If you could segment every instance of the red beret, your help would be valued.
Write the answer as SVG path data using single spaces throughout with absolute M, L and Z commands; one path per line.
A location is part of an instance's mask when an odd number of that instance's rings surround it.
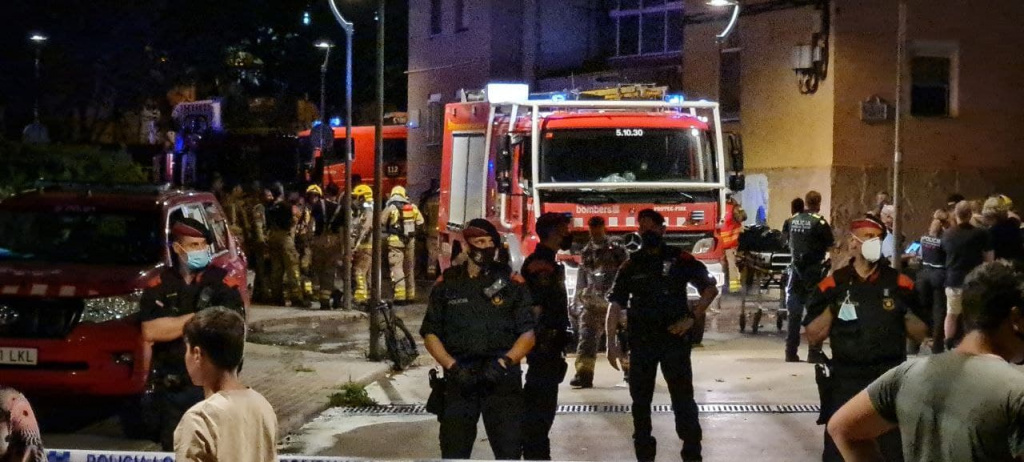
M 858 219 L 854 220 L 851 224 L 851 231 L 856 231 L 860 229 L 874 229 L 883 233 L 886 231 L 885 226 L 873 217 L 865 217 Z
M 174 236 L 199 238 L 208 239 L 207 232 L 204 225 L 194 220 L 185 219 L 180 221 L 175 222 L 171 229 L 171 232 Z

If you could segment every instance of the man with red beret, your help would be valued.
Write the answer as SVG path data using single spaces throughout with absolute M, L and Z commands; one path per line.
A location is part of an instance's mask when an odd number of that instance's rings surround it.
M 908 336 L 919 342 L 927 336 L 927 327 L 913 311 L 918 309 L 912 279 L 881 263 L 882 241 L 886 232 L 883 224 L 876 217 L 866 216 L 852 222 L 848 249 L 853 256 L 849 264 L 824 279 L 810 295 L 807 306 L 807 336 L 810 344 L 821 344 L 826 338 L 830 340 L 832 358 L 824 364 L 817 364 L 816 369 L 821 401 L 821 414 L 818 424 L 824 424 L 841 406 L 888 370 L 906 361 L 906 340 Z M 899 432 L 890 432 L 877 439 L 887 460 L 896 461 L 903 459 Z M 826 430 L 823 461 L 839 461 L 843 460 Z
M 221 306 L 239 311 L 243 309 L 242 297 L 237 287 L 228 285 L 227 272 L 222 268 L 211 266 L 210 232 L 202 222 L 191 218 L 180 217 L 171 224 L 171 246 L 172 266 L 164 269 L 152 285 L 143 292 L 140 301 L 140 316 L 143 338 L 152 345 L 151 369 L 143 404 L 143 414 L 148 432 L 167 451 L 173 450 L 173 433 L 183 413 L 204 398 L 203 390 L 191 383 L 184 362 L 185 346 L 183 338 L 184 326 L 199 311 L 210 306 Z

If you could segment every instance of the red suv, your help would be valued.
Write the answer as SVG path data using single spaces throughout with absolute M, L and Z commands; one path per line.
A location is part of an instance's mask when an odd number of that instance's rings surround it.
M 53 185 L 14 196 L 0 202 L 0 383 L 37 395 L 129 397 L 143 393 L 149 369 L 150 346 L 143 341 L 138 316 L 140 294 L 166 265 L 171 265 L 168 226 L 178 216 L 190 217 L 207 224 L 212 234 L 213 265 L 224 268 L 248 307 L 246 261 L 230 232 L 222 208 L 212 194 L 173 190 L 166 186 L 146 185 L 121 186 Z

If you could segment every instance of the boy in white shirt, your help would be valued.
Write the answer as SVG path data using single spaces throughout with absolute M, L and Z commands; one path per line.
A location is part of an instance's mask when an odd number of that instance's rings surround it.
M 227 308 L 213 307 L 200 312 L 184 326 L 184 337 L 186 345 L 185 364 L 192 382 L 204 389 L 205 399 L 194 406 L 183 416 L 174 433 L 174 445 L 176 460 L 201 462 L 230 461 L 276 462 L 277 419 L 274 410 L 262 395 L 241 383 L 237 374 L 243 355 L 246 324 L 241 315 Z

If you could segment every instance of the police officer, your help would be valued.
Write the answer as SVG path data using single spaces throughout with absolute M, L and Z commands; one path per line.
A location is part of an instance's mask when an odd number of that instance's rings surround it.
M 311 246 L 312 260 L 311 275 L 314 283 L 318 289 L 318 297 L 321 311 L 331 309 L 331 298 L 335 289 L 335 282 L 337 270 L 337 262 L 341 255 L 341 229 L 343 225 L 343 216 L 340 205 L 333 200 L 323 197 L 321 188 L 315 184 L 306 189 L 307 199 L 310 207 L 313 235 Z
M 789 245 L 792 257 L 792 261 L 789 271 L 786 303 L 788 311 L 788 329 L 785 353 L 786 362 L 800 362 L 798 352 L 800 341 L 800 332 L 804 315 L 804 307 L 808 296 L 814 289 L 815 285 L 823 279 L 829 270 L 824 263 L 829 249 L 835 244 L 831 226 L 819 213 L 822 198 L 819 192 L 811 191 L 805 195 L 805 211 L 795 214 L 789 221 Z M 823 360 L 820 343 L 810 342 L 807 362 L 818 363 Z
M 296 222 L 295 211 L 291 203 L 285 200 L 283 184 L 276 183 L 270 188 L 274 201 L 267 211 L 268 237 L 268 244 L 271 263 L 271 270 L 270 283 L 273 302 L 283 306 L 286 302 L 286 297 L 290 299 L 294 305 L 308 307 L 301 286 L 299 254 L 295 245 Z
M 226 270 L 211 266 L 210 232 L 202 223 L 190 218 L 178 218 L 171 227 L 173 265 L 160 273 L 156 285 L 144 290 L 140 302 L 140 316 L 144 341 L 152 343 L 151 371 L 147 382 L 147 395 L 143 408 L 143 415 L 165 451 L 173 450 L 173 433 L 182 415 L 192 406 L 204 398 L 202 388 L 193 386 L 185 369 L 183 331 L 184 325 L 201 309 L 211 306 L 222 306 L 242 311 L 243 303 L 239 290 L 228 283 Z
M 718 294 L 715 280 L 704 265 L 687 252 L 663 243 L 664 217 L 653 209 L 644 209 L 637 216 L 643 245 L 619 270 L 609 297 L 610 303 L 606 325 L 608 360 L 616 370 L 622 353 L 616 337 L 622 309 L 628 305 L 627 327 L 630 369 L 629 382 L 634 428 L 633 438 L 637 461 L 655 461 L 656 441 L 652 434 L 651 407 L 659 362 L 670 393 L 674 411 L 676 433 L 684 443 L 681 453 L 683 461 L 702 461 L 702 434 L 694 394 L 691 358 L 692 344 L 691 334 L 697 318 L 702 315 Z M 693 284 L 702 296 L 691 308 L 688 301 L 687 286 Z
M 592 388 L 599 339 L 603 333 L 608 304 L 607 293 L 611 288 L 618 270 L 628 257 L 626 250 L 619 242 L 607 237 L 604 217 L 594 216 L 588 222 L 591 241 L 581 250 L 582 262 L 578 272 L 575 296 L 575 303 L 583 308 L 580 318 L 580 337 L 575 365 L 576 375 L 570 383 L 572 387 L 585 388 Z
M 835 411 L 885 372 L 906 360 L 906 342 L 908 335 L 919 343 L 927 335 L 927 326 L 913 312 L 917 307 L 913 281 L 888 266 L 880 263 L 884 225 L 875 218 L 869 215 L 852 223 L 848 247 L 853 257 L 849 265 L 838 270 L 821 282 L 809 298 L 807 308 L 807 335 L 810 342 L 819 344 L 829 338 L 832 353 L 831 364 L 818 366 L 822 371 L 818 375 L 822 401 L 821 423 L 826 422 Z M 882 451 L 890 461 L 903 460 L 899 432 L 895 431 L 878 438 Z M 843 460 L 826 430 L 823 461 L 839 461 Z M 828 374 L 823 373 L 824 368 L 830 369 Z
M 428 308 L 420 331 L 427 351 L 444 368 L 443 403 L 439 412 L 441 453 L 443 459 L 469 459 L 476 439 L 478 420 L 483 415 L 487 436 L 495 458 L 501 460 L 518 460 L 521 453 L 521 416 L 523 405 L 520 362 L 534 345 L 534 318 L 530 311 L 531 303 L 529 294 L 519 278 L 513 276 L 508 263 L 499 259 L 500 237 L 492 224 L 482 219 L 474 219 L 467 223 L 463 232 L 468 252 L 466 261 L 445 271 L 431 291 Z
M 371 236 L 373 220 L 373 191 L 368 185 L 359 185 L 352 189 L 353 201 L 353 239 L 354 243 L 353 252 L 353 265 L 355 281 L 355 289 L 352 297 L 355 302 L 363 303 L 369 300 L 368 280 L 372 261 L 372 243 Z
M 391 278 L 394 288 L 394 301 L 415 301 L 415 241 L 416 231 L 424 225 L 425 220 L 418 207 L 410 202 L 404 187 L 396 186 L 392 188 L 390 198 L 383 212 L 384 230 L 387 235 L 388 261 L 390 268 Z
M 556 253 L 560 250 L 570 250 L 572 243 L 572 236 L 569 230 L 570 215 L 558 213 L 545 213 L 539 217 L 535 225 L 535 230 L 540 241 L 535 250 L 523 263 L 522 274 L 528 285 L 534 304 L 534 312 L 537 317 L 536 336 L 536 345 L 527 358 L 529 364 L 524 388 L 526 399 L 523 423 L 523 460 L 551 460 L 549 433 L 554 421 L 557 404 L 558 387 L 565 377 L 567 366 L 564 356 L 564 351 L 569 342 L 568 298 L 565 285 L 564 267 L 556 262 Z

